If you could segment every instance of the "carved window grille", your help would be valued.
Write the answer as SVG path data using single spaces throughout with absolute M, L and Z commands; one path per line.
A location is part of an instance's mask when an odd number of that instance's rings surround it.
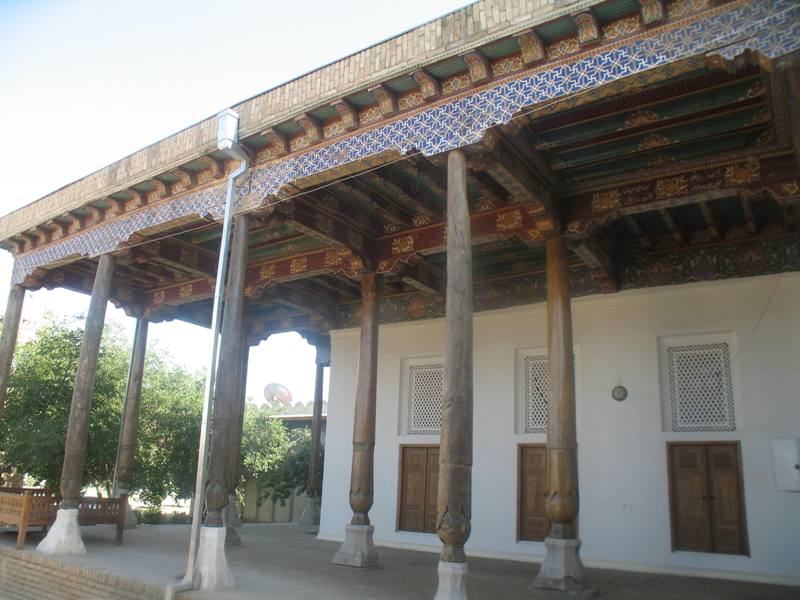
M 688 343 L 677 340 L 665 343 L 662 350 L 665 401 L 668 406 L 668 424 L 670 429 L 677 432 L 734 431 L 736 427 L 730 342 L 714 336 L 694 343 Z
M 404 434 L 409 435 L 438 435 L 441 427 L 441 418 L 443 398 L 443 384 L 444 364 L 441 358 L 406 360 L 405 369 L 405 421 Z
M 549 371 L 547 350 L 541 349 L 526 349 L 517 351 L 516 434 L 542 434 L 547 432 L 548 410 L 548 375 Z M 577 347 L 576 352 L 573 356 L 573 377 L 577 372 Z
M 528 354 L 522 357 L 523 426 L 523 433 L 546 433 L 548 414 L 548 354 L 536 353 L 538 354 Z

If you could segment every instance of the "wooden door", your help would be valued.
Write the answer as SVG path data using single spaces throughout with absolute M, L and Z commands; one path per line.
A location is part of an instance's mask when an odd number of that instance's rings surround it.
M 741 491 L 741 471 L 739 463 L 739 447 L 734 444 L 717 444 L 708 446 L 708 460 L 710 477 L 712 534 L 713 552 L 731 554 L 746 554 L 747 550 L 743 499 Z
M 705 445 L 691 445 L 675 444 L 670 446 L 670 469 L 672 493 L 673 525 L 673 542 L 675 549 L 704 552 L 712 552 L 708 477 Z
M 436 528 L 439 454 L 438 446 L 403 446 L 401 450 L 401 484 L 398 529 L 406 531 L 435 533 Z
M 721 443 L 701 444 L 676 444 L 669 444 L 669 469 L 670 479 L 673 544 L 675 550 L 739 554 L 747 554 L 743 498 L 741 494 L 741 479 L 738 444 Z
M 520 540 L 535 541 L 543 541 L 549 533 L 550 523 L 546 513 L 547 487 L 547 453 L 545 445 L 524 445 L 520 447 L 519 462 L 519 516 L 518 520 Z

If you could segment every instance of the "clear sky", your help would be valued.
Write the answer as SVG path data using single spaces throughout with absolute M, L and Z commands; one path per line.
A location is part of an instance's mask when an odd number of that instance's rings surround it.
M 359 0 L 276 2 L 272 0 L 227 0 L 223 3 L 199 0 L 0 0 L 0 170 L 3 174 L 0 214 L 5 214 L 126 155 L 273 86 L 465 5 L 465 0 L 409 0 L 386 2 Z M 309 402 L 313 396 L 314 350 L 294 333 L 274 337 L 251 351 L 247 393 L 255 399 L 263 398 L 262 388 L 271 381 L 279 381 L 290 389 L 295 401 Z M 209 330 L 181 323 L 153 324 L 148 339 L 188 367 L 200 369 L 208 365 Z M 21 336 L 29 335 L 48 310 L 57 315 L 81 315 L 88 307 L 88 296 L 61 290 L 43 290 L 27 294 Z M 0 288 L 5 289 L 11 270 L 11 255 L 0 251 Z M 134 321 L 109 304 L 108 320 L 120 322 L 131 336 Z M 4 309 L 6 294 L 0 291 L 0 309 Z

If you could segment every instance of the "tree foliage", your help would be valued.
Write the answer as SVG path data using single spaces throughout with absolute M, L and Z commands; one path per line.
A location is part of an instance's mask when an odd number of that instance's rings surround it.
M 82 336 L 81 322 L 61 320 L 41 327 L 32 339 L 17 346 L 4 417 L 0 422 L 0 452 L 6 465 L 53 490 L 58 490 L 63 458 L 67 425 Z M 147 505 L 158 506 L 168 495 L 186 499 L 193 495 L 202 410 L 203 377 L 174 364 L 152 343 L 147 352 L 141 399 L 138 442 L 131 487 Z M 306 430 L 288 431 L 281 421 L 274 418 L 280 407 L 248 403 L 244 414 L 241 473 L 241 481 L 254 478 L 272 499 L 283 502 L 295 492 L 318 494 L 320 490 L 306 490 L 311 434 Z M 107 327 L 101 347 L 93 396 L 83 485 L 111 490 L 129 358 L 129 345 L 118 326 Z

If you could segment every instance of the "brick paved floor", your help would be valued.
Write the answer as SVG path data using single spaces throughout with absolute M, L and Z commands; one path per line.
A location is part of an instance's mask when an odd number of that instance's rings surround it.
M 179 600 L 243 600 L 252 598 L 350 600 L 432 599 L 435 590 L 437 554 L 379 547 L 381 567 L 367 570 L 335 566 L 330 561 L 339 544 L 319 540 L 295 526 L 286 524 L 258 525 L 243 525 L 241 535 L 244 545 L 229 549 L 228 560 L 237 584 L 236 590 L 222 594 L 180 594 Z M 125 545 L 115 547 L 113 529 L 109 527 L 83 527 L 83 533 L 88 551 L 86 555 L 62 559 L 75 564 L 161 585 L 177 582 L 183 575 L 189 530 L 186 525 L 139 526 L 125 533 Z M 599 598 L 627 600 L 800 600 L 800 588 L 796 588 L 732 581 L 608 570 L 588 569 Z M 529 587 L 538 569 L 537 564 L 485 559 L 470 559 L 468 590 L 470 600 L 534 600 L 545 596 L 530 591 Z M 12 546 L 16 536 L 0 533 L 0 544 Z M 28 550 L 32 550 L 42 534 L 29 534 Z

